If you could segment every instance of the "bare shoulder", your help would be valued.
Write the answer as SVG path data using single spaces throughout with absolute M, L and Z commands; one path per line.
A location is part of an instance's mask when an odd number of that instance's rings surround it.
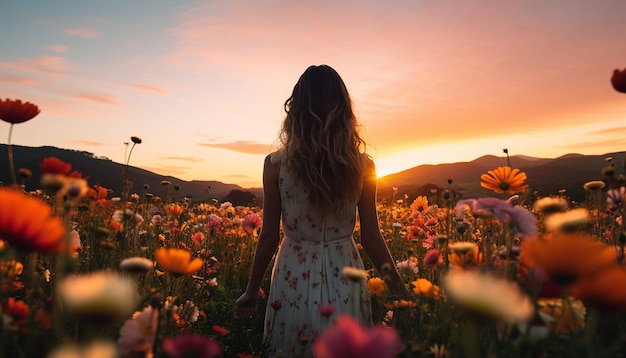
M 361 155 L 362 165 L 365 175 L 368 176 L 372 175 L 372 171 L 373 172 L 375 176 L 376 167 L 375 169 L 375 164 L 371 156 L 366 153 L 362 153 Z
M 280 169 L 281 156 L 279 152 L 272 152 L 265 157 L 264 164 L 264 172 L 267 176 L 278 178 L 279 173 Z

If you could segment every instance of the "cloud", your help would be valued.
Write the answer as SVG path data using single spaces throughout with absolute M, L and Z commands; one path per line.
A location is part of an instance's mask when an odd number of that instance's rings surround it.
M 64 52 L 67 50 L 67 46 L 58 44 L 54 44 L 52 45 L 46 46 L 47 49 L 52 51 L 55 52 Z
M 140 167 L 145 170 L 147 170 L 160 175 L 173 176 L 181 176 L 188 173 L 191 168 L 187 167 L 175 166 L 149 166 L 141 165 Z
M 615 127 L 613 128 L 608 128 L 600 130 L 594 131 L 589 132 L 590 135 L 615 135 L 626 134 L 626 127 Z
M 68 71 L 72 68 L 65 62 L 64 58 L 56 56 L 41 56 L 41 57 L 25 59 L 17 62 L 0 62 L 0 68 L 4 68 L 26 72 L 33 72 L 51 75 L 57 75 Z
M 247 154 L 252 154 L 256 155 L 263 154 L 267 154 L 269 149 L 271 148 L 271 145 L 267 144 L 258 143 L 250 141 L 234 141 L 236 142 L 218 143 L 198 143 L 199 146 L 225 149 L 231 151 Z
M 104 143 L 102 142 L 97 141 L 77 140 L 67 140 L 69 141 L 65 141 L 65 143 L 72 144 L 80 145 L 81 146 L 96 147 L 100 147 L 104 145 Z
M 99 93 L 91 92 L 93 93 L 83 92 L 78 93 L 69 93 L 70 96 L 80 99 L 99 103 L 104 104 L 108 104 L 115 105 L 119 104 L 115 99 L 115 95 L 111 94 L 103 93 Z
M 164 160 L 183 161 L 195 163 L 202 162 L 203 160 L 202 158 L 186 157 L 162 157 L 163 161 Z
M 11 83 L 11 84 L 22 85 L 31 85 L 36 83 L 37 81 L 31 77 L 21 76 L 16 75 L 7 73 L 0 73 L 0 82 Z
M 68 29 L 64 30 L 65 33 L 70 35 L 77 36 L 87 39 L 91 39 L 99 37 L 101 34 L 98 32 L 92 29 L 88 28 L 76 28 L 74 29 Z
M 144 91 L 155 92 L 155 93 L 164 94 L 168 92 L 166 90 L 159 87 L 147 84 L 135 83 L 123 83 L 124 86 Z

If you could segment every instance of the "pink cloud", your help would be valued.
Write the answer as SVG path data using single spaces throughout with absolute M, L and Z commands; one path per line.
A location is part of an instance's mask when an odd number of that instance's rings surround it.
M 164 94 L 168 92 L 166 90 L 156 86 L 146 84 L 136 83 L 125 83 L 124 86 L 144 91 L 155 92 L 155 93 Z
M 31 85 L 37 82 L 36 80 L 30 77 L 14 75 L 15 74 L 4 73 L 0 73 L 0 82 L 11 83 L 11 84 L 22 85 Z
M 119 103 L 115 99 L 115 95 L 106 93 L 98 93 L 90 92 L 92 93 L 84 92 L 78 92 L 74 93 L 69 93 L 72 97 L 84 100 L 105 104 L 117 105 Z
M 166 160 L 181 161 L 185 161 L 194 163 L 201 162 L 204 160 L 200 158 L 188 157 L 164 157 L 161 159 Z
M 88 28 L 76 28 L 74 29 L 68 29 L 64 30 L 65 33 L 71 35 L 78 36 L 87 39 L 92 39 L 100 36 L 101 34 L 98 32 L 92 29 Z
M 6 68 L 26 72 L 34 72 L 55 75 L 69 71 L 72 68 L 65 62 L 64 58 L 55 56 L 41 56 L 36 58 L 24 59 L 18 62 L 0 62 L 0 68 Z
M 104 145 L 104 143 L 96 141 L 78 140 L 68 140 L 70 141 L 65 141 L 65 143 L 72 144 L 80 145 L 81 146 L 96 147 L 100 147 Z
M 267 154 L 271 148 L 271 145 L 259 143 L 248 141 L 234 141 L 236 142 L 222 143 L 198 143 L 199 146 L 215 148 L 219 148 L 241 153 L 248 154 Z
M 46 46 L 47 49 L 52 51 L 55 52 L 64 52 L 67 50 L 67 46 L 63 45 L 56 44 L 52 45 Z

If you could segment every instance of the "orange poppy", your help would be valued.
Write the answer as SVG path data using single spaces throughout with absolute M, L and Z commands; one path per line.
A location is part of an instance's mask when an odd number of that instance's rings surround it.
M 587 305 L 592 306 L 605 311 L 616 312 L 622 312 L 626 311 L 626 269 L 620 265 L 615 265 L 600 271 L 593 275 L 590 275 L 580 280 L 575 284 L 571 288 L 573 296 L 582 300 Z
M 367 281 L 367 287 L 369 292 L 375 296 L 381 296 L 385 289 L 385 284 L 384 280 L 378 277 L 373 277 Z
M 170 215 L 178 217 L 179 216 L 183 213 L 184 209 L 181 205 L 174 203 L 172 204 L 170 204 L 167 206 L 167 210 Z
M 15 190 L 4 188 L 0 188 L 0 237 L 10 245 L 23 250 L 29 251 L 52 252 L 59 252 L 63 248 L 66 231 L 64 224 L 60 218 L 52 216 L 52 212 L 51 207 L 39 199 L 25 195 Z
M 617 263 L 617 254 L 615 248 L 604 244 L 589 236 L 579 233 L 557 232 L 542 239 L 529 240 L 522 243 L 520 261 L 525 265 L 543 270 L 556 283 L 562 285 L 572 284 L 584 276 L 590 275 Z
M 65 162 L 55 157 L 48 157 L 43 159 L 42 163 L 40 163 L 40 169 L 42 174 L 56 174 L 67 175 L 71 170 L 71 164 Z
M 155 257 L 157 262 L 163 270 L 167 271 L 175 275 L 189 275 L 196 272 L 204 265 L 204 261 L 202 259 L 198 258 L 191 259 L 191 253 L 187 250 L 175 248 L 158 248 L 155 253 Z
M 23 102 L 20 100 L 16 100 L 6 99 L 4 100 L 0 99 L 0 119 L 4 121 L 9 123 L 14 124 L 25 122 L 35 117 L 40 113 L 40 109 L 35 105 L 29 102 Z
M 524 184 L 524 182 L 527 178 L 525 173 L 516 168 L 514 169 L 508 166 L 503 166 L 489 171 L 485 174 L 481 174 L 481 185 L 482 187 L 493 191 L 497 193 L 508 193 L 512 194 L 525 191 L 529 186 Z

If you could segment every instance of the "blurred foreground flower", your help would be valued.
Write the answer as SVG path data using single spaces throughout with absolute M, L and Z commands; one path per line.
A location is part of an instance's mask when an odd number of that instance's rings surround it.
M 143 257 L 133 257 L 124 259 L 120 263 L 120 268 L 128 272 L 140 273 L 144 272 L 148 272 L 153 270 L 153 261 Z
M 554 298 L 550 299 L 541 299 L 537 302 L 538 306 L 539 312 L 551 317 L 550 322 L 551 328 L 560 333 L 566 333 L 583 328 L 585 324 L 586 309 L 582 302 L 578 300 L 570 298 Z
M 187 250 L 175 248 L 158 248 L 155 253 L 156 261 L 162 269 L 177 276 L 188 275 L 195 273 L 204 265 L 204 261 L 202 259 L 198 258 L 191 259 L 191 253 Z
M 0 119 L 4 121 L 9 123 L 14 124 L 25 122 L 35 117 L 40 113 L 40 109 L 35 105 L 29 102 L 23 102 L 20 100 L 12 100 L 8 98 L 4 100 L 0 99 Z
M 60 218 L 52 216 L 52 210 L 50 206 L 37 198 L 25 195 L 15 190 L 0 187 L 0 237 L 14 247 L 27 251 L 49 252 L 56 253 L 61 251 L 65 245 L 64 241 L 66 230 L 64 225 Z
M 85 346 L 81 346 L 74 344 L 65 344 L 55 349 L 45 357 L 49 358 L 115 358 L 119 357 L 119 353 L 114 342 L 104 341 L 94 341 Z
M 152 349 L 157 332 L 159 317 L 159 310 L 149 305 L 140 312 L 135 312 L 131 318 L 126 320 L 120 330 L 119 337 L 117 342 L 121 353 L 123 357 L 152 357 Z
M 343 269 L 342 274 L 346 277 L 352 281 L 356 282 L 361 281 L 365 281 L 368 279 L 368 275 L 366 271 L 361 269 L 355 268 L 356 267 L 345 266 Z
M 597 271 L 595 274 L 589 275 L 576 282 L 571 288 L 574 296 L 580 299 L 587 305 L 592 306 L 604 311 L 613 312 L 626 312 L 626 269 L 622 266 L 616 264 L 605 269 Z
M 533 208 L 536 212 L 544 214 L 549 214 L 557 212 L 563 212 L 567 210 L 568 206 L 568 202 L 564 198 L 558 197 L 544 197 L 539 199 L 534 203 Z
M 458 271 L 451 271 L 444 277 L 443 284 L 446 295 L 453 301 L 469 310 L 503 322 L 527 322 L 533 317 L 535 310 L 532 301 L 519 287 L 516 283 L 474 271 Z
M 337 319 L 334 325 L 329 326 L 319 338 L 314 341 L 313 346 L 314 353 L 317 358 L 349 358 L 353 357 L 366 358 L 389 358 L 394 357 L 403 351 L 405 347 L 395 328 L 378 325 L 370 329 L 367 329 L 360 325 L 358 321 L 347 315 L 341 315 Z
M 133 312 L 136 302 L 137 296 L 136 287 L 136 283 L 129 278 L 121 276 L 113 272 L 103 271 L 93 272 L 93 273 L 78 275 L 70 275 L 57 284 L 57 289 L 62 307 L 68 314 L 72 315 L 99 318 L 107 318 L 118 319 L 126 316 Z
M 590 222 L 590 217 L 586 208 L 577 208 L 571 210 L 552 214 L 545 219 L 544 224 L 547 231 L 556 231 L 573 232 L 587 227 Z
M 547 235 L 545 239 L 528 240 L 521 243 L 521 262 L 529 267 L 542 270 L 556 283 L 564 286 L 574 283 L 583 276 L 590 275 L 617 263 L 617 253 L 615 249 L 598 241 L 594 238 L 582 234 L 557 232 L 553 234 Z
M 623 70 L 615 69 L 613 72 L 611 79 L 611 83 L 614 89 L 619 92 L 624 93 L 626 93 L 626 68 Z
M 195 357 L 196 358 L 210 358 L 219 356 L 221 352 L 221 347 L 215 339 L 207 338 L 197 335 L 187 335 L 174 338 L 165 338 L 163 342 L 163 350 L 167 355 L 168 357 L 175 358 Z
M 476 268 L 483 262 L 483 255 L 476 243 L 466 242 L 456 242 L 449 245 L 450 252 L 448 258 L 451 268 L 462 269 Z
M 524 182 L 527 178 L 526 174 L 518 169 L 517 168 L 513 169 L 507 166 L 503 166 L 489 171 L 485 174 L 481 175 L 481 185 L 482 187 L 493 191 L 497 193 L 508 193 L 512 194 L 525 191 L 529 186 L 524 184 Z

